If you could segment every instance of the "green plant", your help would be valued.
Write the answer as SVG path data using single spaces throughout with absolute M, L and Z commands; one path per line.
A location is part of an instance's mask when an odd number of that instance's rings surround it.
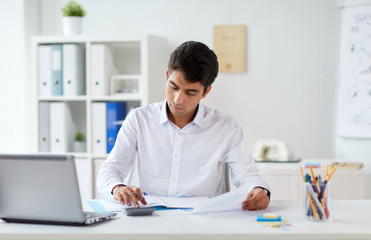
M 71 0 L 62 8 L 63 16 L 74 16 L 83 17 L 85 14 L 85 12 L 83 8 L 77 3 L 73 0 Z
M 75 137 L 75 141 L 82 142 L 86 141 L 85 140 L 85 137 L 83 133 L 81 132 L 76 132 Z

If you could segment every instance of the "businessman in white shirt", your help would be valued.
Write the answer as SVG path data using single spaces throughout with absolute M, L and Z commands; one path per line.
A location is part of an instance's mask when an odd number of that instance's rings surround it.
M 159 196 L 174 197 L 212 197 L 222 193 L 222 165 L 227 163 L 231 171 L 231 180 L 236 187 L 247 186 L 249 190 L 246 194 L 246 200 L 240 204 L 243 210 L 257 210 L 267 208 L 270 200 L 270 192 L 268 184 L 258 175 L 258 169 L 244 145 L 242 129 L 233 118 L 216 110 L 203 105 L 200 101 L 207 96 L 218 73 L 218 64 L 216 55 L 204 43 L 189 41 L 176 48 L 170 57 L 166 74 L 166 100 L 135 109 L 130 112 L 124 122 L 119 132 L 114 146 L 106 161 L 102 164 L 97 181 L 98 190 L 103 195 L 112 197 L 123 204 L 132 205 L 139 208 L 139 202 L 146 205 L 146 199 L 141 195 L 143 191 Z M 136 157 L 138 166 L 138 174 L 140 186 L 128 186 L 124 181 L 134 164 Z

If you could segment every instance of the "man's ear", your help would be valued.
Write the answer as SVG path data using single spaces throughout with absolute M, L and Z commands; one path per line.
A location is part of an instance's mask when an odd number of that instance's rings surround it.
M 168 79 L 169 75 L 169 70 L 167 70 L 166 73 L 166 81 Z
M 206 90 L 203 96 L 201 97 L 204 98 L 208 95 L 208 94 L 210 91 L 212 87 L 213 86 L 209 86 Z

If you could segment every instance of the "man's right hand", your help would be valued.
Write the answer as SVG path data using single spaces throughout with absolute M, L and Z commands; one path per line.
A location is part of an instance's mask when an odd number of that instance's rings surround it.
M 132 204 L 137 208 L 139 208 L 139 204 L 138 201 L 139 201 L 144 205 L 148 204 L 147 203 L 145 199 L 142 195 L 141 191 L 138 187 L 134 186 L 126 186 L 118 185 L 112 190 L 114 199 L 120 202 L 122 203 L 120 204 L 131 206 Z

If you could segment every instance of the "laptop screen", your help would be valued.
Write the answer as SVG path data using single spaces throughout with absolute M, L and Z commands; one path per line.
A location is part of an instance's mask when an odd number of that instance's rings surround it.
M 76 172 L 75 168 L 74 157 L 70 155 L 8 155 L 0 154 L 0 218 L 31 220 L 66 222 L 84 222 L 84 215 L 82 209 Z

